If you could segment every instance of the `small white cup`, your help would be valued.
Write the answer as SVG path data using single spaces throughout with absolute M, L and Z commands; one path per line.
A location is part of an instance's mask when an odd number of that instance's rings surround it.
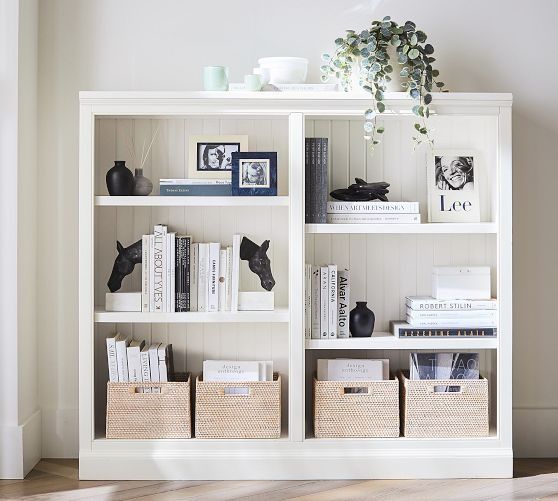
M 251 74 L 249 75 L 245 75 L 244 78 L 245 90 L 248 91 L 260 91 L 262 86 L 261 76 L 257 74 Z
M 261 79 L 261 82 L 262 86 L 267 85 L 269 82 L 270 76 L 269 71 L 267 68 L 257 67 L 253 69 L 253 74 L 260 75 Z

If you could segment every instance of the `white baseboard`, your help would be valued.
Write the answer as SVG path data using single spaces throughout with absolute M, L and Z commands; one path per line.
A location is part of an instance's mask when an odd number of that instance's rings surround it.
M 37 410 L 22 425 L 10 426 L 0 426 L 0 444 L 2 445 L 0 449 L 0 478 L 5 479 L 21 479 L 25 477 L 37 463 L 41 458 L 41 411 Z
M 59 409 L 53 408 L 43 408 L 42 413 L 43 417 L 42 422 L 42 457 L 49 458 L 77 458 L 79 454 L 79 432 L 78 427 L 79 423 L 78 408 Z
M 513 409 L 513 440 L 514 456 L 518 458 L 555 457 L 558 455 L 558 408 L 525 408 L 522 407 Z

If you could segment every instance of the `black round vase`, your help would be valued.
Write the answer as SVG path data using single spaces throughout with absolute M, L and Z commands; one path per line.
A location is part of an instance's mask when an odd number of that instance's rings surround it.
M 108 191 L 111 196 L 128 196 L 132 194 L 134 183 L 134 177 L 131 171 L 126 166 L 125 161 L 115 161 L 114 166 L 106 173 L 106 182 Z
M 356 302 L 356 306 L 350 313 L 350 322 L 349 326 L 352 337 L 371 337 L 374 328 L 375 318 L 374 313 L 366 306 L 367 302 Z

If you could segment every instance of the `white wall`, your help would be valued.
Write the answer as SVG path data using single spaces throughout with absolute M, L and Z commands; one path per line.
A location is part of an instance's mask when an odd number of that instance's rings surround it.
M 268 55 L 299 55 L 311 59 L 310 81 L 319 81 L 319 54 L 331 48 L 334 38 L 348 28 L 365 28 L 368 21 L 389 15 L 402 22 L 411 18 L 426 32 L 437 51 L 437 66 L 452 91 L 513 92 L 515 97 L 514 118 L 515 301 L 514 368 L 515 446 L 518 456 L 558 455 L 558 397 L 553 376 L 558 340 L 553 331 L 552 308 L 557 298 L 558 268 L 553 206 L 558 175 L 555 163 L 558 156 L 558 101 L 553 97 L 558 73 L 551 54 L 555 39 L 552 29 L 537 29 L 558 16 L 558 4 L 549 0 L 517 1 L 448 0 L 343 2 L 338 0 L 265 2 L 255 0 L 202 2 L 129 0 L 42 0 L 40 4 L 39 139 L 39 206 L 38 241 L 42 243 L 38 261 L 40 391 L 43 413 L 43 456 L 77 455 L 77 239 L 78 90 L 198 90 L 201 85 L 201 67 L 207 64 L 228 64 L 235 82 L 255 65 L 258 57 Z
M 41 417 L 38 408 L 37 386 L 36 293 L 36 179 L 38 47 L 38 0 L 3 0 L 0 4 L 0 111 L 0 201 L 0 275 L 2 279 L 0 286 L 0 381 L 0 441 L 2 448 L 0 459 L 0 478 L 21 478 L 37 463 L 41 453 Z

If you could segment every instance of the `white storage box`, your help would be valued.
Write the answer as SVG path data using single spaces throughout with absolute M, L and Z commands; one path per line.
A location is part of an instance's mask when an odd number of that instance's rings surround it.
M 432 294 L 435 299 L 491 299 L 490 267 L 434 267 L 432 273 Z

